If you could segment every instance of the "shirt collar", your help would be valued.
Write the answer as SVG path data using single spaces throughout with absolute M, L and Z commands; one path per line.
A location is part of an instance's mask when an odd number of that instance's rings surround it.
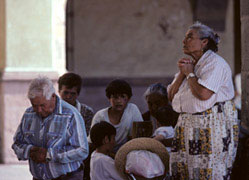
M 81 108 L 81 104 L 77 99 L 76 101 L 76 106 L 75 106 L 78 111 L 80 112 Z
M 56 94 L 56 106 L 54 112 L 54 113 L 58 114 L 62 114 L 62 101 Z
M 213 51 L 211 50 L 207 50 L 201 57 L 198 62 L 197 61 L 196 67 L 199 67 L 208 56 L 212 54 Z

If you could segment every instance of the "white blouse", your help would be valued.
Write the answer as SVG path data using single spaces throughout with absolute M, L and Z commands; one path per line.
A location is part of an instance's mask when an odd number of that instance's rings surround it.
M 234 89 L 231 70 L 227 62 L 221 57 L 217 54 L 210 50 L 208 50 L 200 59 L 195 66 L 194 71 L 195 74 L 198 79 L 198 83 L 201 85 L 214 92 L 214 93 L 209 99 L 204 101 L 197 98 L 193 95 L 186 79 L 186 77 L 183 81 L 178 91 L 173 98 L 172 103 L 173 109 L 177 112 L 182 113 L 180 112 L 193 113 L 202 112 L 210 108 L 217 102 L 222 102 L 230 100 L 234 97 Z M 174 83 L 179 72 L 175 76 Z M 169 90 L 171 85 L 169 85 L 167 89 Z
M 90 165 L 90 174 L 91 180 L 123 180 L 123 179 L 116 169 L 114 160 L 110 157 L 104 154 L 94 151 L 91 156 Z

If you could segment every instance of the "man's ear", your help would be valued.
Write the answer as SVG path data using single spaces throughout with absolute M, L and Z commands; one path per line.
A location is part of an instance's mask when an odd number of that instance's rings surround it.
M 53 93 L 50 99 L 51 100 L 55 101 L 56 99 L 56 95 L 57 94 Z
M 108 136 L 105 136 L 102 142 L 104 144 L 102 145 L 109 143 L 109 139 Z
M 51 97 L 53 98 L 51 99 L 56 99 L 56 94 L 54 92 Z

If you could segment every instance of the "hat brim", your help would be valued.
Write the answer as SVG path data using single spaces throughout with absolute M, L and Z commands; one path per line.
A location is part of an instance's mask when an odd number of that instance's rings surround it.
M 129 141 L 122 146 L 118 151 L 115 156 L 115 165 L 117 169 L 123 177 L 126 177 L 125 172 L 126 158 L 128 153 L 134 150 L 145 150 L 155 153 L 159 156 L 163 163 L 165 167 L 165 171 L 168 172 L 169 168 L 169 155 L 164 145 L 160 142 L 152 138 L 148 138 L 142 137 L 140 138 L 136 138 Z

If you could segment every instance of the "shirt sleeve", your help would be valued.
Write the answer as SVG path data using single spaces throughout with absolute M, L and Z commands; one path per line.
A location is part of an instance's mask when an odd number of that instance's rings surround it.
M 210 90 L 214 92 L 215 93 L 217 93 L 220 87 L 223 83 L 224 81 L 224 77 L 226 77 L 226 71 L 225 67 L 216 62 L 217 63 L 210 63 L 204 66 L 206 67 L 204 69 L 203 67 L 200 73 L 200 77 L 198 77 L 198 83 Z
M 173 138 L 174 136 L 174 129 L 171 127 L 161 127 L 157 129 L 156 129 L 153 135 L 154 136 L 161 135 L 166 139 Z
M 18 160 L 28 160 L 29 158 L 29 152 L 31 148 L 32 146 L 33 148 L 33 145 L 28 143 L 25 139 L 24 136 L 24 134 L 22 128 L 23 122 L 25 118 L 24 119 L 24 115 L 19 126 L 18 127 L 13 139 L 14 139 L 14 144 L 13 142 L 12 148 L 17 156 Z
M 133 122 L 142 122 L 143 120 L 142 115 L 138 108 L 135 104 L 131 104 L 134 106 L 132 106 L 133 110 L 133 117 L 132 115 L 133 119 Z
M 53 162 L 66 163 L 83 160 L 87 158 L 89 151 L 86 132 L 85 127 L 85 125 L 81 116 L 79 113 L 74 113 L 74 114 L 71 118 L 71 122 L 68 130 L 68 134 L 67 145 L 64 146 L 59 148 L 57 147 L 53 148 L 48 148 L 48 151 L 50 155 L 52 163 Z
M 179 73 L 180 72 L 176 73 L 173 80 L 167 87 L 167 93 L 169 93 L 169 90 L 172 85 L 176 80 L 177 77 Z
M 94 115 L 93 109 L 85 105 L 84 106 L 82 105 L 81 109 L 82 107 L 81 114 L 83 118 L 84 118 L 86 130 L 86 131 L 88 135 L 90 130 L 92 120 Z
M 89 131 L 89 135 L 88 135 L 87 139 L 89 143 L 93 143 L 92 142 L 90 138 L 90 131 L 93 126 L 97 123 L 101 121 L 101 117 L 100 112 L 99 110 L 93 117 L 91 124 L 91 127 Z
M 106 159 L 108 158 L 104 159 L 101 161 L 101 165 L 99 166 L 103 166 L 100 168 L 103 169 L 103 174 L 102 179 L 117 180 L 123 180 L 123 179 L 119 173 L 118 172 L 115 166 L 114 162 L 115 161 L 110 158 Z M 103 178 L 104 177 L 106 178 Z

